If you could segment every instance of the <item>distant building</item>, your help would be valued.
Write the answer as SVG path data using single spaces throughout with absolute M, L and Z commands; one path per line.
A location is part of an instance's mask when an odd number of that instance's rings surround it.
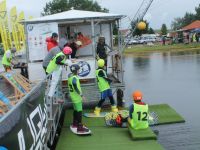
M 120 32 L 123 37 L 125 37 L 131 32 L 130 29 L 121 29 Z
M 182 28 L 181 31 L 185 31 L 188 32 L 196 30 L 200 30 L 200 20 L 197 20 L 188 25 Z

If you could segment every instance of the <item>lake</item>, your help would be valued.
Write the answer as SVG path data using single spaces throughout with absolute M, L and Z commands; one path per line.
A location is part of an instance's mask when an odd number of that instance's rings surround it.
M 200 111 L 199 106 L 200 108 L 200 49 L 195 51 L 181 52 L 150 53 L 146 53 L 137 55 L 126 55 L 124 56 L 125 78 L 125 83 L 126 87 L 125 94 L 125 98 L 128 106 L 132 101 L 132 92 L 138 89 L 143 92 L 143 99 L 146 103 L 151 104 L 167 103 L 172 107 L 186 119 L 186 123 L 175 124 L 169 125 L 163 125 L 154 127 L 154 129 L 159 130 L 159 136 L 158 140 L 166 149 L 173 150 L 200 150 L 200 116 L 199 118 Z

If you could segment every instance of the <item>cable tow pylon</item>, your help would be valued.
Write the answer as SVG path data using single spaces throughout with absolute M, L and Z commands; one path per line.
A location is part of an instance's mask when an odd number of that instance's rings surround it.
M 154 0 L 143 0 L 139 8 L 131 21 L 131 25 L 130 29 L 131 27 L 131 31 L 125 38 L 129 39 L 128 40 L 128 42 L 126 43 L 125 44 L 122 50 L 124 50 L 127 45 L 127 43 L 128 43 L 133 35 L 133 34 L 137 27 L 137 23 L 143 20 L 144 17 L 151 5 L 153 1 Z

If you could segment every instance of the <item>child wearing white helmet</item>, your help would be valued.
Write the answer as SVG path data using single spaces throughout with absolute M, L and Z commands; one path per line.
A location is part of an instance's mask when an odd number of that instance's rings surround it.
M 5 70 L 7 72 L 11 70 L 11 66 L 15 64 L 12 62 L 12 60 L 14 56 L 12 55 L 17 51 L 15 50 L 17 49 L 13 48 L 10 50 L 5 51 L 5 52 L 2 59 L 2 63 Z

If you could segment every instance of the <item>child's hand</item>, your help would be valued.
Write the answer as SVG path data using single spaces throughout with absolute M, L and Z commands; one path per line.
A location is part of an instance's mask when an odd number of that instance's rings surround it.
M 86 99 L 83 95 L 82 97 L 83 101 L 86 101 Z

